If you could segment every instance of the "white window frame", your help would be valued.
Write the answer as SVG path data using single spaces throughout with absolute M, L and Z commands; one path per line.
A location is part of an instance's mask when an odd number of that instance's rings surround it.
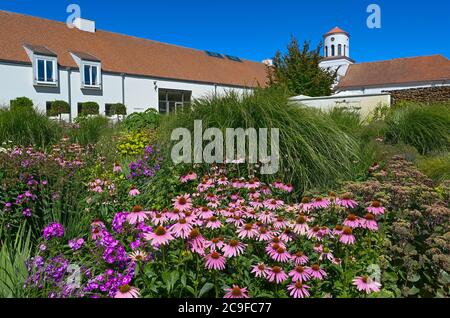
M 80 71 L 81 79 L 81 85 L 83 88 L 90 89 L 101 89 L 102 81 L 101 63 L 82 61 L 81 66 L 81 73 Z M 85 83 L 85 67 L 88 66 L 90 70 L 90 78 L 92 81 L 92 68 L 96 67 L 97 69 L 97 74 L 96 83 L 93 84 L 89 83 Z
M 34 65 L 33 69 L 34 71 L 33 75 L 34 79 L 34 84 L 36 85 L 51 86 L 57 86 L 58 84 L 58 69 L 57 58 L 55 57 L 43 56 L 39 55 L 35 55 L 33 61 Z M 53 81 L 51 81 L 47 80 L 47 62 L 52 62 Z M 39 61 L 44 61 L 44 80 L 45 81 L 39 80 L 38 74 L 39 76 Z

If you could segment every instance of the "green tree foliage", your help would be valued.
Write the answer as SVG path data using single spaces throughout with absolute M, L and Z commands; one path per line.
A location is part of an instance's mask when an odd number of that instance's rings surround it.
M 99 107 L 98 103 L 94 102 L 86 102 L 81 104 L 81 115 L 85 116 L 90 115 L 98 115 L 99 113 Z
M 48 114 L 50 117 L 54 117 L 59 116 L 61 120 L 61 115 L 70 113 L 70 106 L 66 101 L 58 100 L 57 100 L 53 102 L 52 101 L 51 106 Z
M 269 79 L 268 85 L 273 86 L 285 86 L 291 95 L 324 96 L 328 96 L 332 94 L 332 86 L 335 82 L 337 78 L 337 71 L 325 70 L 318 66 L 322 58 L 320 53 L 322 45 L 320 43 L 316 49 L 311 50 L 309 42 L 305 42 L 301 49 L 296 38 L 292 37 L 291 41 L 287 48 L 287 52 L 283 55 L 279 50 L 273 60 L 273 66 L 268 67 Z
M 31 110 L 33 107 L 33 101 L 26 97 L 20 97 L 13 100 L 12 99 L 10 106 L 11 110 L 20 109 L 26 109 Z

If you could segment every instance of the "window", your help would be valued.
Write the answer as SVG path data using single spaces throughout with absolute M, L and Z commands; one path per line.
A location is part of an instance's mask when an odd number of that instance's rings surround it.
M 332 45 L 331 48 L 331 56 L 335 56 L 335 45 Z
M 56 59 L 52 58 L 36 57 L 34 61 L 35 61 L 35 84 L 48 84 L 52 85 L 56 84 L 57 80 L 56 71 L 57 73 L 56 66 Z
M 338 56 L 342 56 L 342 46 L 340 43 L 338 46 Z
M 82 79 L 82 84 L 83 88 L 98 88 L 101 86 L 101 82 L 100 77 L 101 79 L 100 65 L 97 63 L 83 63 L 82 74 L 81 73 Z
M 325 46 L 325 57 L 328 57 L 328 46 Z
M 348 46 L 344 45 L 344 56 L 347 56 L 347 47 Z
M 176 90 L 166 89 L 159 89 L 159 113 L 164 114 L 175 111 L 178 109 L 188 105 L 191 103 L 191 99 L 192 93 L 191 91 Z

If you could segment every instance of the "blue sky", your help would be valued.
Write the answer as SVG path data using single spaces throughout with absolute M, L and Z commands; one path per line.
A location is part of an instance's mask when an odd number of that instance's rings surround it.
M 215 51 L 257 61 L 273 56 L 277 49 L 285 49 L 291 35 L 295 35 L 300 41 L 309 40 L 314 46 L 321 40 L 322 34 L 337 25 L 351 34 L 351 57 L 359 62 L 371 61 L 423 55 L 442 54 L 450 58 L 450 42 L 448 18 L 450 11 L 450 0 L 430 0 L 426 1 L 408 0 L 323 0 L 319 1 L 303 0 L 220 0 L 128 0 L 124 1 L 114 0 L 107 1 L 99 0 L 0 0 L 0 9 L 63 21 L 67 20 L 66 6 L 72 3 L 80 5 L 82 12 L 82 17 L 95 20 L 99 29 L 132 35 L 193 48 Z M 367 17 L 366 8 L 371 2 L 381 6 L 382 29 L 369 29 L 366 24 Z

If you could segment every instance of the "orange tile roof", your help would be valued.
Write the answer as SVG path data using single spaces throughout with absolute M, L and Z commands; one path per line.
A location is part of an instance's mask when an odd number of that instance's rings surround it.
M 22 45 L 26 44 L 38 47 L 44 47 L 58 56 L 58 62 L 61 66 L 72 67 L 78 67 L 69 52 L 81 52 L 101 59 L 103 71 L 153 77 L 219 84 L 243 87 L 265 86 L 267 77 L 265 64 L 245 60 L 238 62 L 231 61 L 226 58 L 222 59 L 207 56 L 204 51 L 196 50 L 120 34 L 98 30 L 93 33 L 68 28 L 65 23 L 3 11 L 0 10 L 0 60 L 31 63 Z
M 445 81 L 450 80 L 450 60 L 441 55 L 435 55 L 431 56 L 427 56 L 408 58 L 402 58 L 385 61 L 355 64 L 349 66 L 346 74 L 341 80 L 336 88 L 338 91 L 346 88 L 359 88 L 371 86 L 390 85 L 412 83 L 424 82 Z
M 348 35 L 348 32 L 347 32 L 340 28 L 336 26 L 336 27 L 332 29 L 323 36 L 325 36 L 333 34 L 342 33 L 344 33 Z

